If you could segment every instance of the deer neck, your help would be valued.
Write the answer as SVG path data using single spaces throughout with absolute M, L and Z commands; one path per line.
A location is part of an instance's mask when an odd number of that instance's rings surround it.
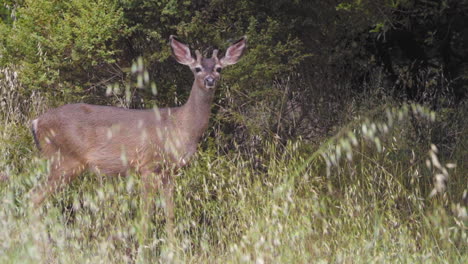
M 198 84 L 196 80 L 192 87 L 190 95 L 185 105 L 182 106 L 182 111 L 184 121 L 182 130 L 190 136 L 190 138 L 194 139 L 198 141 L 205 131 L 208 125 L 211 112 L 211 106 L 214 95 L 214 90 L 206 91 L 202 86 L 201 88 Z

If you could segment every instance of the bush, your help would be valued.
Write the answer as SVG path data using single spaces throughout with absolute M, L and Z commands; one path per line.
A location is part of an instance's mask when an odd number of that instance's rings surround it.
M 8 66 L 16 66 L 24 89 L 21 93 L 30 94 L 35 90 L 40 90 L 50 95 L 65 97 L 70 94 L 75 94 L 87 87 L 103 81 L 104 75 L 116 78 L 115 73 L 109 72 L 113 69 L 108 65 L 116 62 L 119 51 L 116 46 L 117 40 L 116 35 L 125 35 L 126 29 L 122 18 L 123 14 L 113 1 L 94 0 L 52 1 L 45 0 L 33 1 L 25 0 L 23 4 L 16 9 L 16 20 L 11 24 L 0 24 L 0 40 L 3 44 L 1 63 Z

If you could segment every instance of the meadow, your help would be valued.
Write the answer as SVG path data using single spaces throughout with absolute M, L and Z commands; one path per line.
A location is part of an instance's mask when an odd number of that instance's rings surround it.
M 28 191 L 34 186 L 44 181 L 48 170 L 48 163 L 39 157 L 29 130 L 29 121 L 48 108 L 47 99 L 36 93 L 26 97 L 18 93 L 18 83 L 13 72 L 2 71 L 4 77 L 0 82 L 1 107 L 0 118 L 0 249 L 0 263 L 288 263 L 468 263 L 467 211 L 468 195 L 468 136 L 467 103 L 461 103 L 458 107 L 433 111 L 418 104 L 403 104 L 376 93 L 363 95 L 361 100 L 343 105 L 342 117 L 330 134 L 322 135 L 313 141 L 301 139 L 282 141 L 271 138 L 251 146 L 234 146 L 228 151 L 223 150 L 212 135 L 206 135 L 192 164 L 180 171 L 176 177 L 175 203 L 176 207 L 176 238 L 172 244 L 167 243 L 164 227 L 164 216 L 161 198 L 156 194 L 151 202 L 153 213 L 148 216 L 143 209 L 142 184 L 138 175 L 116 178 L 99 177 L 90 173 L 84 174 L 70 186 L 46 200 L 42 208 L 35 210 L 31 207 Z

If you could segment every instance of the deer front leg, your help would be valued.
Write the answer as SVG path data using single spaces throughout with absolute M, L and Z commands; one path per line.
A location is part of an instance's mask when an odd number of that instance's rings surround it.
M 148 210 L 151 197 L 160 189 L 160 185 L 162 185 L 158 182 L 156 174 L 155 173 L 156 170 L 145 170 L 141 172 L 141 176 L 143 187 L 143 196 L 144 202 L 147 204 Z
M 174 221 L 175 217 L 174 212 L 174 202 L 173 198 L 174 188 L 174 184 L 173 179 L 174 171 L 168 170 L 163 173 L 162 178 L 163 187 L 162 189 L 165 203 L 166 225 L 166 229 L 168 241 L 172 243 L 174 240 Z
M 138 239 L 139 243 L 137 255 L 138 255 L 136 262 L 150 262 L 151 256 L 152 251 L 149 246 L 152 241 L 152 237 L 149 232 L 149 223 L 151 223 L 152 217 L 154 210 L 153 203 L 154 199 L 153 198 L 158 190 L 160 185 L 156 180 L 155 170 L 151 168 L 144 168 L 139 171 L 139 173 L 141 176 L 141 198 L 140 205 L 141 217 L 139 227 L 139 232 Z
M 146 170 L 141 172 L 143 184 L 144 184 L 143 193 L 144 205 L 145 203 L 144 210 L 146 214 L 150 213 L 151 203 L 150 203 L 152 195 L 159 189 L 160 194 L 164 201 L 164 207 L 166 222 L 166 230 L 168 241 L 173 241 L 174 237 L 174 213 L 173 190 L 174 190 L 173 177 L 174 171 L 166 169 L 159 169 L 159 168 L 153 171 L 151 170 Z

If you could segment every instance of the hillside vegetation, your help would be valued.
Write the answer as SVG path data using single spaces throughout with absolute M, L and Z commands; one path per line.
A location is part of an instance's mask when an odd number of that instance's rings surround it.
M 5 0 L 0 9 L 0 263 L 414 263 L 468 263 L 468 120 L 467 79 L 468 33 L 464 27 L 468 6 L 467 1 L 340 1 L 272 1 L 82 0 L 63 1 L 41 0 Z M 244 35 L 248 36 L 248 51 L 239 63 L 223 72 L 223 81 L 218 85 L 209 128 L 192 163 L 177 173 L 175 196 L 175 242 L 167 243 L 162 198 L 155 194 L 151 202 L 154 213 L 147 216 L 142 191 L 143 185 L 138 175 L 112 178 L 86 173 L 66 188 L 48 199 L 40 209 L 34 210 L 30 203 L 30 189 L 44 181 L 49 169 L 47 161 L 41 158 L 30 133 L 30 121 L 50 108 L 72 102 L 82 102 L 142 109 L 157 106 L 175 106 L 185 103 L 193 78 L 190 72 L 171 58 L 168 37 L 172 34 L 208 54 L 215 48 L 225 49 L 231 42 Z

